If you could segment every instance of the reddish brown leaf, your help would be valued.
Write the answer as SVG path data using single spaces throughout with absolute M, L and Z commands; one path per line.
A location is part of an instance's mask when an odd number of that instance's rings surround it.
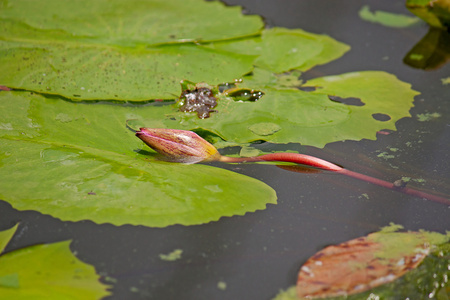
M 416 268 L 428 254 L 433 243 L 445 241 L 448 237 L 434 233 L 420 232 L 410 232 L 402 233 L 385 230 L 339 244 L 327 247 L 317 253 L 306 261 L 300 270 L 297 283 L 297 293 L 300 298 L 315 298 L 332 297 L 355 294 L 395 280 L 410 270 Z

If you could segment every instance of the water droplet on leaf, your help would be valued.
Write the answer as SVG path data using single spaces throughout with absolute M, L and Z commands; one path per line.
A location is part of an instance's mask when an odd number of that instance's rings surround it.
M 271 135 L 281 130 L 281 127 L 278 125 L 274 123 L 264 122 L 260 123 L 257 123 L 250 126 L 247 128 L 250 130 L 254 133 L 261 136 L 266 136 Z

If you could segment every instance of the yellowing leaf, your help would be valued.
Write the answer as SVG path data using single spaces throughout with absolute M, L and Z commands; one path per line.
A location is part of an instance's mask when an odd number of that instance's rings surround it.
M 311 298 L 345 296 L 362 292 L 393 281 L 402 276 L 407 272 L 417 267 L 429 253 L 433 246 L 448 242 L 450 235 L 445 235 L 421 231 L 417 232 L 393 232 L 389 230 L 383 230 L 378 232 L 323 249 L 307 260 L 300 270 L 297 283 L 297 290 L 299 297 L 307 297 Z

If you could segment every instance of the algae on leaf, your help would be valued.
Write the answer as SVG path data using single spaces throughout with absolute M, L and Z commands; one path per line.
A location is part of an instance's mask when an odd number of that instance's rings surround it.
M 167 163 L 156 160 L 155 153 L 146 152 L 148 148 L 125 127 L 126 120 L 150 115 L 163 120 L 165 113 L 152 106 L 90 105 L 43 97 L 25 92 L 0 92 L 0 110 L 7 116 L 8 128 L 0 128 L 1 153 L 0 159 L 0 197 L 19 210 L 36 210 L 64 220 L 78 221 L 88 219 L 97 223 L 128 224 L 162 227 L 174 224 L 192 225 L 213 221 L 225 216 L 240 215 L 260 209 L 265 209 L 267 203 L 276 203 L 275 190 L 255 179 L 226 170 L 204 165 L 190 165 Z
M 26 299 L 78 299 L 82 300 L 97 299 L 101 299 L 111 293 L 107 291 L 108 286 L 99 282 L 99 277 L 92 266 L 82 262 L 75 257 L 70 250 L 69 246 L 70 241 L 49 244 L 35 245 L 5 253 L 0 255 L 0 299 L 8 300 L 13 299 L 17 300 Z M 0 232 L 0 245 L 6 245 L 17 229 L 17 225 L 5 231 Z

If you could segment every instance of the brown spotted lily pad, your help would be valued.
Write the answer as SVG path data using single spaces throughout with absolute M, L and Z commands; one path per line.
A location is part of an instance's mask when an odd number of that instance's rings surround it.
M 307 260 L 300 270 L 297 283 L 297 293 L 300 298 L 320 298 L 353 295 L 393 281 L 402 276 L 409 271 L 416 268 L 436 245 L 448 242 L 449 236 L 422 231 L 416 232 L 394 232 L 400 227 L 393 225 L 375 233 L 336 245 L 329 246 L 320 251 Z

